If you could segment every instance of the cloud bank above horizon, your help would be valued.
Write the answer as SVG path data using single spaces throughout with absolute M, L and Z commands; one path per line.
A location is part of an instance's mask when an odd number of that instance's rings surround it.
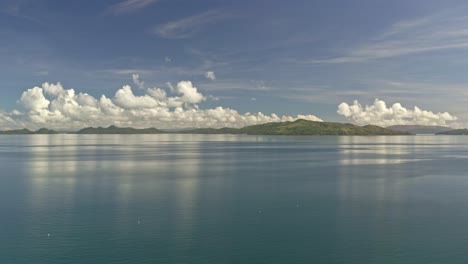
M 162 129 L 177 128 L 189 128 L 208 127 L 212 128 L 229 127 L 240 127 L 271 122 L 293 121 L 299 119 L 303 119 L 315 121 L 324 121 L 314 115 L 279 116 L 274 113 L 270 114 L 256 113 L 247 113 L 241 114 L 237 110 L 220 106 L 209 109 L 201 109 L 199 105 L 213 97 L 204 95 L 189 81 L 181 81 L 175 85 L 169 84 L 170 92 L 158 87 L 150 88 L 145 88 L 144 83 L 138 75 L 132 75 L 134 83 L 138 88 L 139 95 L 135 94 L 130 85 L 125 85 L 116 91 L 112 98 L 103 95 L 98 99 L 86 93 L 77 92 L 73 89 L 65 89 L 60 82 L 56 83 L 47 83 L 25 90 L 18 102 L 22 110 L 0 111 L 0 130 L 8 129 L 25 128 L 36 129 L 42 127 L 61 130 L 70 130 L 88 127 L 108 126 L 113 125 L 140 128 L 154 127 Z
M 191 81 L 181 81 L 174 85 L 167 82 L 167 89 L 157 87 L 147 88 L 139 74 L 132 74 L 133 85 L 136 87 L 135 92 L 130 85 L 125 85 L 118 89 L 113 96 L 102 95 L 98 98 L 86 93 L 64 88 L 60 82 L 54 83 L 47 82 L 24 91 L 18 101 L 19 109 L 10 111 L 0 111 L 0 130 L 23 128 L 36 129 L 43 127 L 60 130 L 74 130 L 86 127 L 127 126 L 138 128 L 156 127 L 162 129 L 187 128 L 212 128 L 231 127 L 236 128 L 263 123 L 293 121 L 299 119 L 323 122 L 321 118 L 311 114 L 294 116 L 258 113 L 241 113 L 235 109 L 219 106 L 212 108 L 204 109 L 199 106 L 208 100 L 217 101 L 218 99 L 212 95 L 204 96 Z M 337 113 L 358 125 L 365 125 L 370 124 L 385 127 L 395 125 L 423 125 L 461 127 L 457 117 L 447 112 L 434 112 L 427 110 L 423 110 L 416 106 L 412 109 L 404 107 L 399 103 L 395 103 L 389 107 L 384 100 L 375 99 L 372 105 L 363 106 L 356 100 L 351 104 L 344 102 L 338 105 Z
M 340 115 L 345 117 L 358 125 L 364 125 L 371 124 L 386 127 L 394 125 L 415 125 L 438 126 L 451 126 L 456 127 L 460 124 L 452 123 L 459 119 L 447 112 L 439 113 L 441 112 L 436 113 L 427 110 L 423 110 L 416 106 L 412 109 L 408 109 L 404 107 L 399 103 L 395 103 L 391 106 L 387 107 L 386 101 L 376 99 L 372 105 L 367 105 L 364 107 L 356 100 L 350 105 L 345 102 L 341 103 L 338 107 L 337 113 Z

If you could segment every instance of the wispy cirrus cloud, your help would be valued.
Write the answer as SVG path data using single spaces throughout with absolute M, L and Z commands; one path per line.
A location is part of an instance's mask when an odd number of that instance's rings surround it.
M 211 10 L 202 13 L 177 20 L 158 25 L 151 32 L 162 38 L 173 39 L 182 39 L 191 37 L 198 32 L 202 30 L 203 26 L 210 24 L 228 17 L 226 13 L 220 10 Z
M 376 80 L 372 80 L 366 81 L 368 86 L 375 87 L 373 91 L 378 94 L 392 95 L 393 94 L 404 96 L 416 96 L 420 97 L 424 95 L 428 97 L 434 97 L 434 100 L 437 100 L 444 96 L 450 96 L 456 95 L 458 99 L 462 99 L 467 100 L 468 94 L 468 84 L 464 83 L 449 83 L 427 82 L 404 81 L 398 80 L 386 80 L 378 79 Z M 412 98 L 412 100 L 416 100 L 418 98 Z M 448 90 L 451 93 L 447 93 Z
M 465 12 L 458 11 L 445 12 L 435 15 L 423 18 L 399 22 L 392 25 L 387 31 L 363 44 L 354 48 L 348 49 L 341 55 L 335 57 L 324 59 L 316 59 L 305 61 L 307 63 L 345 63 L 362 62 L 372 60 L 396 57 L 437 51 L 441 51 L 463 49 L 468 49 L 468 17 Z
M 137 73 L 142 74 L 151 74 L 155 72 L 152 70 L 136 68 L 124 68 L 122 69 L 108 69 L 96 72 L 96 74 L 100 74 L 103 73 L 118 76 L 125 76 L 132 75 Z
M 32 74 L 35 76 L 47 76 L 49 75 L 49 71 L 45 70 L 39 70 L 41 71 L 37 71 Z
M 105 12 L 106 14 L 119 15 L 135 12 L 149 6 L 150 5 L 159 2 L 159 0 L 127 0 L 115 4 L 108 7 Z
M 25 14 L 23 10 L 23 6 L 26 1 L 12 0 L 9 0 L 5 1 L 0 1 L 0 14 L 4 14 L 9 16 L 14 17 L 21 19 L 28 20 L 32 22 L 40 24 L 44 24 L 44 22 L 32 16 Z

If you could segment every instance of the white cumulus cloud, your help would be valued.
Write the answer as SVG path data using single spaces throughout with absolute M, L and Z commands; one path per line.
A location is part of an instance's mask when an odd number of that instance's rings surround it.
M 345 102 L 341 103 L 338 107 L 337 113 L 347 118 L 358 125 L 364 125 L 371 124 L 385 127 L 393 125 L 422 125 L 445 126 L 449 125 L 449 123 L 457 120 L 457 118 L 447 112 L 441 113 L 435 113 L 431 111 L 423 110 L 416 106 L 412 109 L 405 108 L 399 103 L 395 103 L 391 106 L 387 106 L 386 102 L 378 99 L 376 99 L 372 105 L 366 105 L 364 108 L 358 101 L 354 101 L 351 105 Z
M 138 74 L 132 74 L 132 78 L 134 83 L 138 88 L 143 89 L 144 89 L 144 81 L 141 81 L 140 79 L 140 75 Z
M 205 74 L 205 78 L 211 80 L 215 80 L 216 78 L 216 76 L 214 72 L 212 71 L 207 71 Z
M 251 113 L 240 113 L 236 110 L 220 106 L 209 109 L 201 109 L 199 104 L 211 96 L 205 96 L 189 81 L 182 81 L 171 87 L 171 91 L 167 91 L 161 88 L 148 88 L 140 87 L 135 92 L 130 85 L 125 85 L 116 91 L 114 95 L 109 97 L 104 94 L 98 98 L 83 92 L 77 92 L 73 89 L 65 89 L 61 83 L 47 83 L 25 90 L 18 102 L 23 109 L 7 112 L 0 112 L 0 130 L 26 127 L 33 130 L 42 127 L 61 130 L 75 130 L 85 127 L 110 126 L 108 125 L 129 126 L 140 128 L 150 127 L 163 128 L 210 127 L 218 128 L 223 127 L 239 127 L 270 122 L 292 121 L 300 118 L 315 121 L 323 121 L 315 115 L 279 116 L 275 114 Z
M 50 101 L 46 99 L 43 92 L 44 90 L 48 85 L 47 83 L 45 86 L 44 84 L 44 89 L 42 88 L 36 87 L 29 89 L 22 94 L 20 101 L 26 110 L 34 112 L 39 112 L 44 109 L 47 109 L 50 103 Z
M 13 112 L 9 114 L 4 112 L 0 111 L 0 129 L 2 130 L 12 128 L 17 128 L 18 124 L 16 124 L 16 123 L 10 115 L 16 115 L 17 113 L 17 111 L 13 111 Z
M 194 104 L 199 103 L 204 100 L 205 100 L 205 97 L 200 93 L 198 91 L 196 87 L 194 87 L 190 81 L 182 81 L 177 84 L 177 92 L 182 95 L 182 100 L 186 103 L 192 103 Z

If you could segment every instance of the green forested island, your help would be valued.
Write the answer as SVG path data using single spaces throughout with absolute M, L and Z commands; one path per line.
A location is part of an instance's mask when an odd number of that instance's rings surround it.
M 181 134 L 235 134 L 258 135 L 364 135 L 413 135 L 408 132 L 397 131 L 372 125 L 360 126 L 347 123 L 323 122 L 310 121 L 301 119 L 296 121 L 286 122 L 275 122 L 257 125 L 248 126 L 241 128 L 221 128 L 217 129 L 211 128 L 204 128 L 170 132 L 153 128 L 139 129 L 128 127 L 123 128 L 112 126 L 105 128 L 100 127 L 96 128 L 91 127 L 82 129 L 76 132 L 72 132 L 69 134 L 163 134 L 161 133 L 170 134 L 178 133 Z M 36 131 L 32 131 L 27 129 L 18 130 L 0 131 L 0 134 L 55 134 L 59 132 L 43 128 Z

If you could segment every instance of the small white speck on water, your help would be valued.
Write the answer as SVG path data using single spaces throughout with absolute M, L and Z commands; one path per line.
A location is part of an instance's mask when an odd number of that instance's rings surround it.
M 297 203 L 296 207 L 300 207 L 299 203 L 298 205 Z
M 50 233 L 46 235 L 49 237 L 52 235 Z
M 139 224 L 142 222 L 138 221 L 136 222 Z

